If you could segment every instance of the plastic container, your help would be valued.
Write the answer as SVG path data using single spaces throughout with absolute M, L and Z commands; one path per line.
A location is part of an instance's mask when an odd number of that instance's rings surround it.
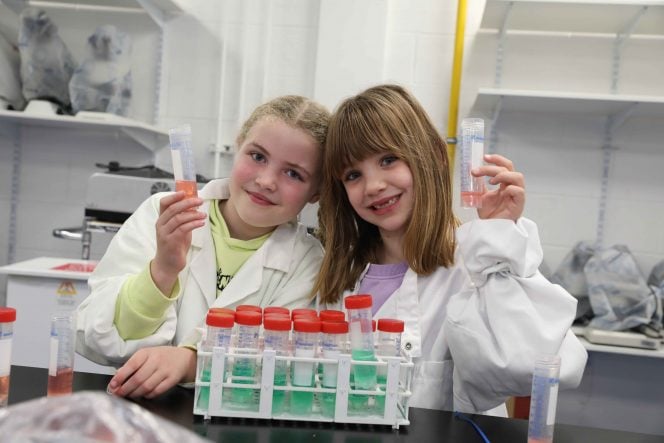
M 53 396 L 71 394 L 72 390 L 74 365 L 75 347 L 75 317 L 75 312 L 59 312 L 52 315 L 51 327 L 50 356 L 48 373 L 47 396 Z
M 289 335 L 292 323 L 289 317 L 286 317 L 282 314 L 277 313 L 272 315 L 268 314 L 264 321 L 264 350 L 274 350 L 277 356 L 288 356 L 290 347 L 289 340 Z M 273 392 L 272 409 L 272 414 L 281 414 L 286 410 L 287 398 L 285 390 L 277 389 L 275 387 L 284 387 L 287 383 L 288 369 L 286 360 L 276 360 L 273 380 L 275 388 Z
M 195 160 L 192 145 L 192 139 L 191 126 L 186 124 L 169 130 L 169 138 L 171 151 L 173 171 L 175 182 L 176 191 L 184 191 L 187 198 L 197 197 L 197 186 L 195 168 Z
M 260 313 L 249 310 L 247 311 L 236 311 L 235 320 L 237 327 L 236 348 L 236 353 L 240 355 L 254 355 L 258 353 L 259 333 L 262 317 Z M 232 371 L 232 382 L 239 384 L 256 384 L 256 378 L 257 361 L 254 357 L 248 358 L 243 358 L 239 356 L 235 358 Z M 238 409 L 257 410 L 258 406 L 257 391 L 253 388 L 232 388 L 230 402 L 233 407 Z
M 214 347 L 222 347 L 228 350 L 230 345 L 232 331 L 235 322 L 234 315 L 221 311 L 210 309 L 206 317 L 206 322 L 207 328 L 206 337 L 201 347 L 203 351 L 211 352 Z M 196 368 L 201 372 L 199 379 L 204 382 L 210 382 L 211 360 L 210 356 L 204 356 L 200 365 Z M 202 387 L 199 392 L 197 403 L 200 408 L 207 409 L 209 406 L 209 387 Z
M 338 362 L 340 354 L 346 352 L 348 325 L 347 321 L 324 321 L 321 325 L 322 336 L 321 341 L 322 357 L 326 359 L 332 359 Z M 323 388 L 337 388 L 338 363 L 321 363 L 322 370 L 321 383 Z M 320 406 L 322 415 L 329 417 L 334 417 L 336 400 L 336 393 L 322 393 L 320 397 Z
M 16 309 L 9 307 L 2 307 L 0 310 L 0 408 L 7 407 L 10 382 L 11 358 L 13 335 L 13 328 L 16 317 Z
M 353 361 L 364 361 L 371 362 L 375 361 L 372 319 L 372 295 L 362 294 L 349 296 L 344 299 L 344 304 L 348 314 L 351 354 Z M 370 365 L 353 364 L 353 388 L 357 390 L 376 391 L 376 366 Z M 350 398 L 350 408 L 361 413 L 367 411 L 369 396 L 365 394 L 352 394 Z
M 556 355 L 541 355 L 536 359 L 533 376 L 528 431 L 528 443 L 551 443 L 553 439 L 559 382 L 559 375 L 561 359 Z
M 294 323 L 293 336 L 295 357 L 314 358 L 319 344 L 319 335 L 321 328 L 321 324 L 319 320 L 309 319 L 296 319 Z M 310 388 L 314 386 L 314 372 L 315 362 L 307 362 L 295 361 L 291 367 L 291 384 L 296 387 L 303 387 Z M 291 394 L 290 409 L 291 413 L 299 415 L 309 415 L 312 410 L 314 391 L 293 391 Z
M 471 173 L 472 169 L 479 167 L 483 164 L 484 148 L 484 120 L 477 118 L 467 118 L 462 120 L 461 127 L 461 156 L 460 179 L 460 188 L 461 206 L 466 207 L 481 208 L 481 197 L 486 191 L 483 177 L 474 177 Z
M 378 320 L 377 325 L 378 332 L 377 353 L 380 357 L 396 357 L 400 356 L 401 350 L 401 337 L 405 326 L 403 320 L 382 318 Z M 379 386 L 384 390 L 387 382 L 387 366 L 381 366 L 377 368 L 377 381 Z M 379 415 L 384 414 L 385 404 L 385 396 L 376 396 L 376 409 Z

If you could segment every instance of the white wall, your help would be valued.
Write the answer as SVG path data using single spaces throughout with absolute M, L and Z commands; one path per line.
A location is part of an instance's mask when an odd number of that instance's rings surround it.
M 167 127 L 187 121 L 193 124 L 199 173 L 210 176 L 215 172 L 211 145 L 232 145 L 239 124 L 258 103 L 280 94 L 291 93 L 313 96 L 330 106 L 370 84 L 391 81 L 408 86 L 425 106 L 439 130 L 446 136 L 446 131 L 457 2 L 446 0 L 374 0 L 365 2 L 322 0 L 178 1 L 187 13 L 166 25 L 160 100 L 155 110 L 158 126 Z M 503 113 L 499 119 L 496 151 L 509 156 L 526 176 L 528 193 L 526 214 L 539 223 L 547 265 L 554 270 L 577 240 L 595 240 L 601 170 L 602 121 L 588 117 L 525 115 Z M 151 156 L 117 141 L 102 149 L 85 148 L 95 142 L 82 136 L 74 145 L 66 145 L 49 131 L 25 129 L 22 135 L 23 157 L 17 260 L 39 255 L 78 256 L 80 245 L 50 238 L 51 228 L 79 223 L 82 215 L 82 190 L 94 162 L 114 160 L 138 164 L 151 160 Z M 635 253 L 644 273 L 664 257 L 664 233 L 659 222 L 664 216 L 664 193 L 658 179 L 664 160 L 661 138 L 652 128 L 661 126 L 655 121 L 628 122 L 616 134 L 615 145 L 619 148 L 614 157 L 607 210 L 606 244 L 626 243 Z M 502 87 L 609 93 L 611 40 L 604 38 L 571 39 L 546 37 L 518 38 L 508 37 Z M 476 35 L 483 10 L 483 2 L 469 2 L 460 118 L 466 116 L 478 87 L 493 87 L 496 41 L 493 35 Z M 659 40 L 630 41 L 625 48 L 619 91 L 623 93 L 664 95 L 664 48 Z M 2 136 L 0 201 L 3 217 L 8 213 L 12 139 Z M 167 151 L 156 155 L 158 166 L 171 168 Z M 228 175 L 230 156 L 222 158 L 219 176 Z M 6 229 L 0 233 L 0 248 L 7 249 Z

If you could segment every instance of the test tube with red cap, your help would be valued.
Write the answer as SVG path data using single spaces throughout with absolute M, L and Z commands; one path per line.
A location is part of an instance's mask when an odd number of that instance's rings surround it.
M 0 310 L 0 408 L 6 407 L 8 402 L 9 387 L 10 381 L 11 359 L 11 355 L 13 336 L 13 326 L 16 319 L 16 309 L 9 307 L 2 307 Z
M 206 318 L 206 337 L 201 347 L 203 351 L 212 352 L 215 347 L 223 347 L 228 351 L 230 345 L 231 335 L 234 324 L 234 315 L 226 312 L 215 310 L 213 308 L 208 311 Z M 207 355 L 202 357 L 201 363 L 197 367 L 201 372 L 199 378 L 202 382 L 211 382 L 211 367 L 212 357 Z M 208 409 L 209 403 L 209 387 L 203 386 L 200 390 L 200 394 L 197 403 L 198 407 L 204 409 Z
M 343 322 L 346 320 L 344 312 L 339 310 L 323 310 L 319 312 L 319 317 L 322 322 Z
M 260 326 L 262 322 L 262 317 L 260 313 L 249 310 L 244 311 L 236 311 L 235 320 L 237 326 L 236 353 L 241 354 L 252 354 L 254 355 L 258 353 L 259 335 Z M 256 372 L 257 360 L 254 358 L 248 358 L 236 357 L 232 373 L 232 379 L 234 383 L 243 384 L 254 384 L 256 381 Z M 241 409 L 249 409 L 256 410 L 258 406 L 257 397 L 254 389 L 244 388 L 234 388 L 231 393 L 232 403 L 233 407 Z
M 272 313 L 266 312 L 264 320 L 264 349 L 269 350 L 274 350 L 277 356 L 287 356 L 289 352 L 289 335 L 291 327 L 291 320 L 282 313 Z M 273 386 L 286 386 L 287 378 L 287 360 L 276 360 L 275 363 Z M 273 414 L 278 414 L 285 411 L 286 397 L 286 390 L 273 390 L 272 411 Z
M 299 318 L 294 321 L 294 350 L 295 357 L 306 357 L 311 358 L 315 357 L 316 350 L 318 346 L 321 324 L 319 320 L 311 318 Z M 298 387 L 314 387 L 314 362 L 304 362 L 294 361 L 292 364 L 291 379 L 292 385 Z M 308 415 L 312 412 L 313 398 L 313 392 L 297 391 L 291 391 L 291 412 L 298 415 Z
M 378 334 L 378 339 L 377 352 L 379 356 L 394 357 L 399 357 L 401 352 L 401 337 L 404 330 L 404 321 L 396 319 L 383 318 L 378 320 L 377 324 Z M 377 369 L 377 382 L 384 387 L 387 381 L 387 366 L 379 366 Z M 383 415 L 385 407 L 385 396 L 376 396 L 376 408 L 379 415 Z
M 192 198 L 197 196 L 197 186 L 195 168 L 195 161 L 192 146 L 192 136 L 191 127 L 188 123 L 169 130 L 169 137 L 176 191 L 184 191 L 187 198 Z
M 372 319 L 372 298 L 370 294 L 350 295 L 343 300 L 348 314 L 349 329 L 352 360 L 357 361 L 375 361 Z M 372 365 L 363 365 L 353 364 L 353 379 L 355 390 L 376 390 L 376 367 Z M 368 395 L 354 394 L 349 397 L 349 405 L 352 410 L 367 411 Z
M 345 351 L 348 329 L 348 323 L 345 321 L 323 321 L 321 326 L 322 332 L 322 354 L 323 358 L 328 359 L 338 360 L 341 353 Z M 338 363 L 325 363 L 321 365 L 323 369 L 321 379 L 323 388 L 336 388 L 337 384 L 337 369 Z M 336 394 L 332 393 L 323 393 L 321 396 L 321 411 L 324 416 L 329 417 L 334 417 L 335 412 Z

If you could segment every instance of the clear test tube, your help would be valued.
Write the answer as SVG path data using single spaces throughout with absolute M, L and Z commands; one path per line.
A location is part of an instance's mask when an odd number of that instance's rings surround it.
M 297 357 L 303 357 L 314 358 L 318 346 L 321 324 L 319 320 L 311 318 L 304 319 L 300 317 L 294 321 L 294 355 Z M 291 382 L 293 386 L 300 387 L 314 387 L 314 362 L 293 362 L 291 369 Z M 313 392 L 292 391 L 291 396 L 290 409 L 293 414 L 306 416 L 312 412 L 313 400 Z
M 52 315 L 51 328 L 50 355 L 48 375 L 47 396 L 54 396 L 67 394 L 71 394 L 73 382 L 73 370 L 75 351 L 75 312 L 58 312 Z
M 205 339 L 201 346 L 203 351 L 212 352 L 214 347 L 223 347 L 228 351 L 229 349 L 232 331 L 234 324 L 234 314 L 224 313 L 226 312 L 213 311 L 214 308 L 209 310 L 206 319 L 207 330 Z M 211 382 L 211 366 L 212 360 L 211 356 L 203 356 L 201 362 L 198 366 L 198 370 L 201 371 L 199 378 L 202 382 Z M 209 386 L 201 387 L 197 403 L 199 408 L 207 410 L 209 406 Z
M 350 341 L 352 361 L 375 361 L 372 316 L 372 296 L 367 294 L 347 296 L 344 300 L 344 305 L 348 313 Z M 353 364 L 353 388 L 360 390 L 376 390 L 376 367 L 372 365 L 361 365 Z M 351 394 L 349 398 L 349 406 L 351 410 L 362 411 L 367 411 L 368 403 L 368 395 Z
M 535 361 L 535 365 L 532 382 L 532 386 L 528 432 L 528 443 L 551 443 L 553 439 L 559 382 L 559 375 L 561 359 L 556 355 L 541 355 Z
M 345 321 L 323 321 L 321 326 L 322 332 L 322 357 L 328 359 L 334 359 L 338 360 L 340 354 L 345 351 L 348 329 L 348 323 Z M 321 365 L 323 369 L 321 379 L 323 388 L 336 388 L 337 384 L 337 368 L 338 364 L 330 363 L 325 363 Z M 334 417 L 335 413 L 336 394 L 332 393 L 322 393 L 320 402 L 322 415 L 329 417 Z
M 186 124 L 169 130 L 169 137 L 176 191 L 184 191 L 187 198 L 192 198 L 197 196 L 197 186 L 195 168 L 195 161 L 192 146 L 192 134 L 190 125 Z
M 9 307 L 2 307 L 0 310 L 0 408 L 6 407 L 8 403 L 9 388 L 10 382 L 11 359 L 11 355 L 13 336 L 13 325 L 16 319 L 16 309 Z
M 282 313 L 266 313 L 264 320 L 264 349 L 269 350 L 274 350 L 277 356 L 287 356 L 289 352 L 289 335 L 291 327 L 291 320 Z M 287 360 L 277 360 L 275 363 L 275 368 L 273 386 L 286 386 L 287 380 Z M 284 412 L 286 403 L 286 390 L 273 390 L 272 413 L 277 414 Z
M 461 160 L 460 173 L 461 207 L 468 207 L 481 208 L 481 197 L 486 191 L 483 177 L 474 177 L 471 173 L 472 169 L 479 167 L 483 164 L 484 148 L 484 123 L 483 119 L 475 118 L 467 118 L 462 120 L 461 129 Z
M 252 311 L 236 311 L 235 320 L 237 326 L 236 351 L 239 354 L 257 354 L 258 352 L 260 326 L 262 322 L 262 317 L 260 313 Z M 257 360 L 254 358 L 249 358 L 235 357 L 232 373 L 232 378 L 234 383 L 245 384 L 254 384 L 256 381 L 256 372 Z M 231 393 L 232 405 L 237 408 L 257 410 L 258 404 L 256 393 L 254 389 L 242 388 L 233 388 Z
M 404 321 L 396 319 L 383 318 L 378 320 L 377 327 L 378 331 L 377 352 L 379 356 L 398 357 L 401 351 L 401 337 L 404 330 Z M 377 369 L 377 382 L 384 387 L 387 381 L 387 366 L 379 366 Z M 385 403 L 385 396 L 376 396 L 376 410 L 379 415 L 384 415 Z

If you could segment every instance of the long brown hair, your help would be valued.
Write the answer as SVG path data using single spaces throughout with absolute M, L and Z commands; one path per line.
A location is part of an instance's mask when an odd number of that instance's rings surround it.
M 420 275 L 429 275 L 439 266 L 447 267 L 453 264 L 455 246 L 455 229 L 458 224 L 452 210 L 451 178 L 446 145 L 420 103 L 402 87 L 395 85 L 381 85 L 369 89 L 344 101 L 331 117 L 324 154 L 319 216 L 320 236 L 325 246 L 325 256 L 314 289 L 323 303 L 337 302 L 345 289 L 352 289 L 367 264 L 375 261 L 382 241 L 377 227 L 361 219 L 354 211 L 347 197 L 342 180 L 342 173 L 353 164 L 377 153 L 390 152 L 407 163 L 413 175 L 414 204 L 411 218 L 404 237 L 404 254 L 410 268 Z

